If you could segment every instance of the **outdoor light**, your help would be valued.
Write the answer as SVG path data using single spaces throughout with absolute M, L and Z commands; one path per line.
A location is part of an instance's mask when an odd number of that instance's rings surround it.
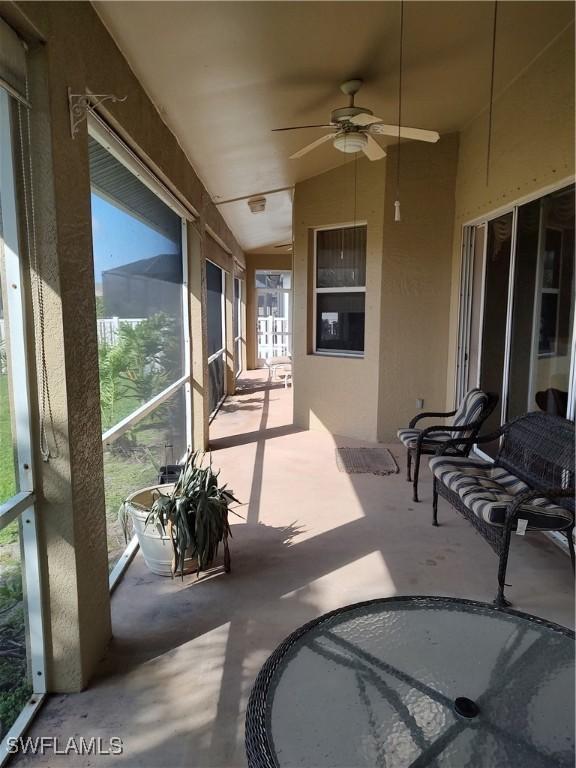
M 367 136 L 363 133 L 354 131 L 352 132 L 340 133 L 334 138 L 333 145 L 336 149 L 345 153 L 355 153 L 363 150 L 366 146 L 368 142 Z

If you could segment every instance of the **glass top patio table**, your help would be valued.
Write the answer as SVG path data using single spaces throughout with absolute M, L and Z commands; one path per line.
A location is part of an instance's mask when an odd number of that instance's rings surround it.
M 259 673 L 249 700 L 246 718 L 246 749 L 249 767 L 357 768 L 361 766 L 481 768 L 574 766 L 574 632 L 530 615 L 467 600 L 438 597 L 398 597 L 355 604 L 325 615 L 297 630 L 278 647 Z

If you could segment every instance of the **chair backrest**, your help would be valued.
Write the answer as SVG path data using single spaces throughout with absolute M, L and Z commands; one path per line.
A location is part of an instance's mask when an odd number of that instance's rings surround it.
M 562 417 L 542 412 L 532 412 L 512 421 L 504 427 L 504 433 L 496 462 L 521 479 L 534 489 L 567 489 L 574 488 L 575 476 L 575 427 L 574 423 Z M 569 501 L 566 506 L 573 509 L 573 501 Z
M 461 403 L 453 419 L 452 426 L 465 426 L 485 419 L 490 413 L 485 413 L 490 401 L 489 395 L 480 389 L 476 388 L 468 391 Z M 474 429 L 472 429 L 468 432 L 453 432 L 453 437 L 468 437 L 473 433 Z

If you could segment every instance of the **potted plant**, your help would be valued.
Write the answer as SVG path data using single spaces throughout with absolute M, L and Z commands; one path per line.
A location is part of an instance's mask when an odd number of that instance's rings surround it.
M 204 465 L 204 453 L 197 451 L 188 454 L 180 476 L 175 484 L 155 486 L 141 490 L 131 495 L 124 503 L 125 510 L 131 514 L 136 534 L 146 563 L 153 572 L 162 575 L 179 575 L 195 570 L 198 574 L 212 565 L 222 541 L 224 552 L 224 567 L 226 572 L 230 572 L 230 556 L 228 538 L 231 534 L 228 518 L 229 507 L 232 502 L 239 503 L 227 486 L 219 484 L 219 472 L 213 470 L 212 459 Z

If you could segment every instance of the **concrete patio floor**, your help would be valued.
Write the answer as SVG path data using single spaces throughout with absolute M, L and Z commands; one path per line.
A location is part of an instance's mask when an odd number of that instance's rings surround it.
M 454 595 L 491 602 L 496 588 L 497 557 L 473 529 L 441 500 L 439 529 L 431 526 L 431 484 L 428 469 L 422 471 L 421 504 L 411 503 L 410 487 L 404 479 L 404 454 L 398 445 L 390 446 L 402 470 L 392 476 L 346 475 L 338 471 L 335 460 L 335 445 L 358 445 L 357 441 L 295 429 L 291 423 L 291 390 L 269 383 L 261 370 L 242 376 L 238 394 L 225 402 L 210 428 L 214 462 L 243 504 L 238 510 L 243 519 L 232 516 L 232 573 L 173 581 L 150 574 L 138 553 L 112 600 L 114 640 L 91 687 L 81 694 L 52 696 L 36 721 L 31 735 L 121 737 L 124 747 L 123 756 L 19 758 L 17 765 L 76 766 L 140 766 L 144 768 L 244 767 L 244 713 L 253 680 L 266 658 L 287 634 L 310 619 L 339 606 L 376 597 L 403 594 Z M 572 626 L 574 621 L 573 582 L 569 559 L 544 537 L 513 537 L 507 592 L 516 609 Z

